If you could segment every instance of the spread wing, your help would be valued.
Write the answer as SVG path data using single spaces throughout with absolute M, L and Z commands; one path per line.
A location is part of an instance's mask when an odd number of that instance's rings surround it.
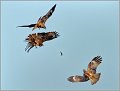
M 84 76 L 80 76 L 76 75 L 77 76 L 71 76 L 67 78 L 68 81 L 73 82 L 84 82 L 89 80 L 89 78 Z
M 37 24 L 29 24 L 31 25 L 27 25 L 17 26 L 20 27 L 29 27 L 30 28 L 35 26 Z
M 60 36 L 58 32 L 54 31 L 56 32 L 50 32 L 44 33 L 46 32 L 38 33 L 37 33 L 39 37 L 40 39 L 41 37 L 44 41 L 48 41 L 56 38 Z
M 46 20 L 51 16 L 55 9 L 56 5 L 56 3 L 48 12 L 48 13 L 41 18 L 42 17 L 39 18 L 37 23 L 41 23 L 41 22 L 45 24 Z M 32 28 L 30 27 L 35 27 L 36 24 L 32 24 L 28 25 L 18 26 L 19 27 L 27 27 Z
M 56 32 L 48 32 L 46 36 L 46 41 L 48 41 L 56 38 L 60 36 L 58 32 L 54 31 Z
M 56 5 L 56 3 L 48 12 L 48 13 L 41 18 L 39 18 L 38 22 L 41 21 L 39 22 L 43 21 L 41 22 L 45 23 L 47 19 L 51 16 L 55 9 Z
M 87 71 L 88 71 L 95 74 L 96 72 L 96 70 L 98 66 L 101 62 L 102 61 L 102 57 L 100 56 L 96 56 L 98 57 L 94 57 L 90 63 L 88 65 Z
M 25 51 L 29 52 L 32 47 L 33 49 L 34 45 L 35 47 L 39 46 L 39 47 L 43 46 L 43 42 L 51 40 L 58 37 L 59 36 L 58 32 L 46 32 L 48 33 L 42 32 L 44 33 L 39 33 L 29 34 L 27 38 L 26 37 L 25 41 L 28 42 L 27 47 L 26 45 Z

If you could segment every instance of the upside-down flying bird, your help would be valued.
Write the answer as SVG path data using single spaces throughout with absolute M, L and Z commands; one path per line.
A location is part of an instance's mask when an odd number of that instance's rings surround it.
M 83 72 L 83 76 L 77 76 L 79 75 L 71 76 L 68 78 L 67 79 L 68 81 L 73 82 L 84 82 L 90 80 L 92 85 L 94 84 L 99 80 L 101 73 L 96 73 L 96 70 L 98 66 L 101 62 L 102 61 L 102 57 L 100 56 L 96 56 L 98 57 L 94 57 L 90 63 L 89 62 L 87 70 L 84 69 Z
M 45 23 L 50 16 L 51 16 L 55 9 L 56 5 L 56 3 L 48 12 L 47 14 L 39 18 L 36 24 L 32 24 L 28 25 L 18 26 L 19 27 L 29 27 L 29 28 L 33 27 L 32 31 L 37 28 L 40 28 L 38 29 L 42 28 L 46 29 Z
M 27 43 L 28 41 L 27 47 L 26 45 L 25 51 L 29 52 L 29 51 L 31 48 L 39 46 L 39 47 L 42 46 L 43 46 L 43 42 L 51 40 L 58 37 L 59 36 L 58 32 L 46 32 L 48 33 L 43 32 L 42 33 L 38 33 L 30 34 L 29 35 L 25 40 Z

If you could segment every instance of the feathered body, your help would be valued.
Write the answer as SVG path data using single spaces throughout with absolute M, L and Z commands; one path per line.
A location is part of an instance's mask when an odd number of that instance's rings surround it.
M 36 33 L 27 35 L 29 36 L 24 40 L 29 43 L 27 45 L 27 47 L 26 45 L 25 51 L 29 52 L 30 49 L 34 47 L 41 46 L 43 46 L 43 42 L 51 40 L 57 38 L 59 36 L 58 32 L 46 32 L 48 33 L 43 32 L 41 33 Z
M 96 73 L 96 70 L 98 66 L 101 62 L 102 61 L 102 57 L 100 56 L 96 56 L 98 57 L 94 57 L 90 63 L 89 62 L 87 70 L 84 69 L 83 72 L 83 76 L 77 76 L 79 75 L 71 76 L 68 78 L 68 81 L 73 82 L 84 82 L 90 80 L 92 85 L 94 84 L 99 80 L 101 73 Z
M 46 29 L 45 23 L 49 17 L 53 14 L 54 10 L 55 10 L 56 4 L 47 12 L 48 13 L 38 19 L 37 23 L 36 24 L 32 24 L 28 25 L 18 26 L 19 27 L 29 27 L 29 28 L 33 27 L 32 31 L 37 28 L 40 28 L 38 29 L 42 28 Z

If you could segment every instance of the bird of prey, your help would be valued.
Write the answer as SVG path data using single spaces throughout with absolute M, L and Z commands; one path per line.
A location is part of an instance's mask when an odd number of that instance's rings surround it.
M 83 72 L 83 76 L 77 76 L 79 75 L 71 76 L 68 78 L 67 79 L 68 81 L 73 82 L 85 82 L 89 80 L 91 81 L 91 85 L 96 84 L 97 81 L 99 80 L 101 73 L 96 73 L 96 70 L 98 66 L 101 62 L 102 61 L 102 57 L 100 56 L 96 56 L 98 57 L 94 57 L 90 63 L 89 62 L 87 70 L 84 69 Z
M 29 52 L 30 49 L 34 47 L 38 48 L 36 47 L 39 46 L 39 47 L 43 46 L 43 42 L 51 40 L 58 37 L 59 36 L 58 32 L 54 31 L 56 32 L 50 32 L 44 33 L 46 32 L 39 33 L 29 34 L 27 38 L 26 37 L 25 41 L 28 42 L 27 47 L 26 45 L 25 51 Z
M 40 28 L 38 29 L 42 28 L 46 29 L 45 23 L 50 16 L 51 16 L 55 9 L 56 5 L 56 3 L 47 13 L 47 14 L 39 18 L 36 24 L 32 24 L 28 25 L 18 26 L 19 27 L 29 27 L 29 28 L 33 27 L 32 31 L 37 28 Z

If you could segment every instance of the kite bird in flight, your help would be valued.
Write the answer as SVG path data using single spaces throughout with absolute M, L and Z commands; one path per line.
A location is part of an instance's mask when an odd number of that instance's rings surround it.
M 38 29 L 42 28 L 46 29 L 45 23 L 50 16 L 51 16 L 55 9 L 56 5 L 56 3 L 47 13 L 47 14 L 39 18 L 36 24 L 32 24 L 28 25 L 18 26 L 19 27 L 29 27 L 29 28 L 33 27 L 32 31 L 37 28 L 40 28 Z
M 102 57 L 100 56 L 96 56 L 98 57 L 94 57 L 90 63 L 89 62 L 87 70 L 84 69 L 83 72 L 83 76 L 77 76 L 79 75 L 71 76 L 68 78 L 67 79 L 68 81 L 73 82 L 85 82 L 89 80 L 90 80 L 92 85 L 95 84 L 97 84 L 95 83 L 99 80 L 101 73 L 96 73 L 96 70 L 98 66 L 101 62 L 102 61 Z
M 27 45 L 27 47 L 26 45 L 25 51 L 29 52 L 31 48 L 36 47 L 36 49 L 38 45 L 39 47 L 43 46 L 43 42 L 51 40 L 58 37 L 59 36 L 58 32 L 46 32 L 48 33 L 43 32 L 41 33 L 36 33 L 27 35 L 29 36 L 24 40 L 29 43 Z

